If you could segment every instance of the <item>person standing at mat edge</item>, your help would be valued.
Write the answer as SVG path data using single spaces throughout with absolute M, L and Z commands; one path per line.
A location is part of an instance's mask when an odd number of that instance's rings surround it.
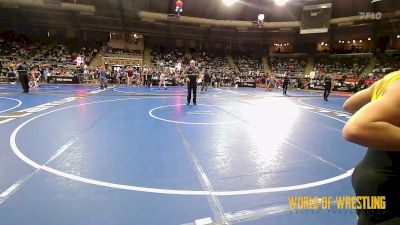
M 323 80 L 324 82 L 324 100 L 327 101 L 328 101 L 328 98 L 330 93 L 332 89 L 332 79 L 331 74 L 330 76 L 329 74 L 325 76 Z
M 203 82 L 202 84 L 201 93 L 207 93 L 208 89 L 209 84 L 210 86 L 211 80 L 210 69 L 205 69 L 204 73 Z
M 289 76 L 287 75 L 286 74 L 283 80 L 283 87 L 282 85 L 283 89 L 283 95 L 287 95 L 287 91 L 290 80 Z
M 386 206 L 385 210 L 357 209 L 358 218 L 358 225 L 395 225 L 400 224 L 400 119 L 400 70 L 387 75 L 382 79 L 378 81 L 369 88 L 355 94 L 344 103 L 343 108 L 350 113 L 354 114 L 343 129 L 343 138 L 349 141 L 368 148 L 366 155 L 356 167 L 352 176 L 352 183 L 356 196 L 385 196 Z
M 187 105 L 189 105 L 190 104 L 192 96 L 192 90 L 193 92 L 193 104 L 195 105 L 197 104 L 196 100 L 197 90 L 197 79 L 199 78 L 200 72 L 199 67 L 198 69 L 195 65 L 195 61 L 191 59 L 190 63 L 190 67 L 185 71 L 185 75 L 188 82 L 188 86 Z
M 102 65 L 99 69 L 98 74 L 99 78 L 100 88 L 103 90 L 105 87 L 107 90 L 106 71 L 105 69 Z
M 20 63 L 17 67 L 17 69 L 22 88 L 23 88 L 23 92 L 21 93 L 29 93 L 29 84 L 28 69 L 27 65 L 24 63 Z

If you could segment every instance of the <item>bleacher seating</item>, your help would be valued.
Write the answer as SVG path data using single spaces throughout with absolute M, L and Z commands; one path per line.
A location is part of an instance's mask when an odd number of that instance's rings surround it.
M 305 56 L 298 56 L 278 55 L 274 55 L 269 58 L 269 63 L 271 70 L 272 73 L 277 74 L 283 74 L 300 75 L 300 76 L 304 74 L 306 65 L 307 65 L 307 57 Z
M 371 55 L 367 54 L 356 55 L 352 54 L 353 55 L 334 55 L 322 54 L 316 56 L 315 61 L 315 70 L 318 75 L 333 74 L 335 75 L 360 76 L 368 64 L 371 57 Z

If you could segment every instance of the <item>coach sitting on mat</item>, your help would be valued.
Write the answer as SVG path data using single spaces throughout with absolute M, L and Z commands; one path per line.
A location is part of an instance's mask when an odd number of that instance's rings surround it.
M 190 66 L 185 72 L 185 76 L 188 83 L 188 88 L 187 105 L 189 105 L 190 104 L 192 91 L 193 91 L 193 104 L 196 105 L 197 83 L 197 81 L 200 75 L 200 70 L 195 65 L 195 61 L 193 60 L 190 61 Z
M 357 196 L 385 196 L 386 205 L 386 209 L 382 210 L 376 209 L 357 209 L 357 213 L 359 217 L 358 225 L 389 225 L 400 224 L 400 126 L 400 70 L 386 76 L 369 88 L 359 92 L 346 101 L 343 107 L 347 111 L 354 114 L 344 127 L 343 132 L 343 137 L 349 141 L 367 147 L 368 150 L 362 161 L 358 164 L 353 173 L 352 178 L 353 187 Z

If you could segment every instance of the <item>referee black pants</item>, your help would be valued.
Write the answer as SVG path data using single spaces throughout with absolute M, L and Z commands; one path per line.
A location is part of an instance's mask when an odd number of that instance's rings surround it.
M 289 83 L 283 83 L 283 94 L 287 95 L 285 94 L 287 94 L 288 84 Z
M 152 84 L 152 78 L 151 77 L 147 77 L 146 81 L 145 81 L 148 87 L 150 87 Z
M 193 93 L 193 103 L 196 104 L 197 87 L 197 83 L 188 83 L 188 88 L 187 103 L 190 103 L 191 101 L 192 95 L 192 91 Z
M 324 99 L 327 100 L 331 91 L 332 87 L 331 85 L 325 85 L 324 95 Z
M 20 74 L 19 77 L 20 82 L 24 92 L 27 93 L 29 92 L 29 79 L 27 74 Z
M 210 82 L 206 82 L 204 81 L 202 85 L 201 91 L 202 93 L 205 89 L 205 92 L 207 92 L 209 84 L 210 84 Z

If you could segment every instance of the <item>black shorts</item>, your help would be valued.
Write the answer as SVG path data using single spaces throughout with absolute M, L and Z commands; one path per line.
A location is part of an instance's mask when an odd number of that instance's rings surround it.
M 356 196 L 385 196 L 386 205 L 386 209 L 357 209 L 357 213 L 360 219 L 359 224 L 379 224 L 397 217 L 400 217 L 400 192 L 399 194 L 400 186 L 400 175 L 399 160 L 400 154 L 397 152 L 387 153 L 377 150 L 368 150 L 367 154 L 354 170 L 352 177 L 352 183 Z

